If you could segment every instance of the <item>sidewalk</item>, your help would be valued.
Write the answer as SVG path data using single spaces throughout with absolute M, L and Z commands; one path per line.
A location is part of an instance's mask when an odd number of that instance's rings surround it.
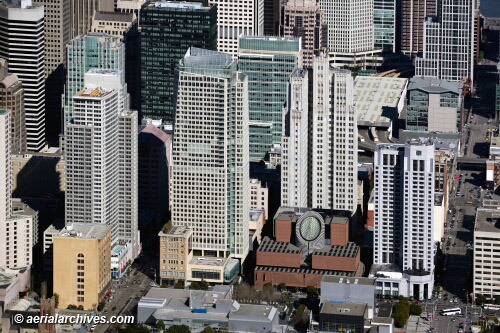
M 425 318 L 427 318 L 427 313 L 423 312 L 422 312 L 421 316 L 419 316 L 411 315 L 408 320 L 406 326 L 406 332 L 409 333 L 425 333 L 427 329 L 431 328 L 431 322 L 426 320 Z

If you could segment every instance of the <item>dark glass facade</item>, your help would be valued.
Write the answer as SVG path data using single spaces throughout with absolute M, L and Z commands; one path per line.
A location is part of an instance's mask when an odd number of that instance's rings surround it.
M 175 69 L 179 61 L 185 54 L 189 47 L 197 47 L 216 51 L 217 41 L 217 10 L 216 6 L 205 7 L 197 3 L 180 3 L 160 1 L 149 1 L 141 8 L 141 48 L 141 105 L 142 117 L 161 119 L 166 123 L 173 123 L 175 111 Z

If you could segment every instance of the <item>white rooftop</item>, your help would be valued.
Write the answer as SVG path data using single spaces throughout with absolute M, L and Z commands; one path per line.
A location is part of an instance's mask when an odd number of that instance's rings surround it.
M 398 106 L 402 106 L 404 102 L 408 79 L 401 78 L 366 76 L 356 76 L 354 83 L 354 94 L 353 98 L 358 116 L 358 125 L 365 126 L 390 127 L 392 120 L 396 118 L 401 110 L 398 110 Z

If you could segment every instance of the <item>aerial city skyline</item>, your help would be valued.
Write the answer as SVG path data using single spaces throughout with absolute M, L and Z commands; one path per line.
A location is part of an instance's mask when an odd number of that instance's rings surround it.
M 497 253 L 500 249 L 500 15 L 491 2 L 471 0 L 137 0 L 0 0 L 0 285 L 1 330 L 35 332 L 369 332 L 496 332 L 500 313 L 500 267 Z M 60 322 L 31 322 L 32 317 L 58 317 Z

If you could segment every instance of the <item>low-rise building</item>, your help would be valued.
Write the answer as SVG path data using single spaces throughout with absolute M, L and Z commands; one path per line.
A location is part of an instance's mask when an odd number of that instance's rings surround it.
M 392 130 L 392 122 L 397 120 L 405 105 L 405 99 L 408 83 L 408 79 L 404 78 L 383 77 L 373 76 L 357 76 L 354 81 L 354 103 L 356 104 L 357 118 L 357 125 L 363 127 L 374 127 L 388 130 L 390 133 Z
M 109 287 L 111 276 L 111 231 L 107 225 L 98 223 L 74 223 L 65 226 L 53 239 L 53 291 L 59 295 L 59 307 L 65 309 L 68 305 L 83 306 L 84 310 L 95 309 Z
M 368 306 L 368 318 L 373 318 L 375 307 L 375 278 L 365 278 L 361 277 L 351 278 L 339 276 L 324 276 L 321 281 L 321 290 L 320 301 L 321 303 L 330 302 L 335 302 L 339 303 L 342 302 L 363 303 Z
M 168 222 L 159 235 L 160 240 L 159 267 L 159 273 L 160 281 L 163 282 L 173 284 L 177 280 L 186 280 L 188 268 L 188 264 L 193 257 L 193 252 L 191 248 L 192 236 L 192 230 L 184 226 L 176 226 L 172 227 Z
M 11 308 L 19 299 L 19 293 L 27 291 L 30 287 L 30 269 L 23 268 L 21 269 L 11 269 L 3 267 L 0 267 L 0 303 L 2 303 L 3 310 Z
M 361 303 L 326 302 L 322 304 L 319 315 L 319 330 L 323 332 L 338 332 L 347 331 L 353 333 L 363 333 L 364 331 L 365 317 L 367 319 L 368 305 Z
M 231 286 L 214 286 L 213 291 L 193 291 L 181 289 L 153 288 L 139 301 L 137 315 L 138 322 L 154 326 L 161 319 L 167 328 L 173 325 L 186 325 L 194 332 L 201 332 L 206 326 L 210 326 L 215 330 L 225 327 L 231 332 L 261 332 L 276 331 L 278 327 L 278 311 L 275 307 L 268 305 L 240 304 L 232 298 Z
M 402 296 L 407 297 L 409 296 L 409 284 L 410 276 L 407 274 L 402 272 L 400 268 L 395 265 L 388 264 L 386 265 L 372 265 L 368 278 L 375 278 L 375 295 L 380 298 L 382 297 L 389 298 Z
M 406 129 L 414 131 L 457 133 L 461 131 L 464 94 L 463 83 L 432 78 L 414 77 L 410 79 L 408 87 L 407 105 L 406 112 Z
M 359 276 L 363 273 L 364 267 L 360 260 L 360 249 L 358 245 L 349 241 L 349 219 L 350 213 L 345 211 L 317 210 L 302 208 L 281 207 L 276 214 L 274 220 L 274 230 L 276 241 L 264 236 L 256 254 L 256 267 L 254 271 L 254 284 L 257 289 L 261 289 L 266 283 L 277 285 L 284 282 L 287 286 L 296 287 L 319 286 L 323 276 L 328 275 L 354 277 Z
M 474 228 L 473 275 L 473 292 L 475 296 L 483 295 L 489 298 L 494 298 L 500 295 L 500 259 L 498 259 L 500 250 L 500 208 L 500 201 L 485 200 L 482 207 L 477 209 Z

